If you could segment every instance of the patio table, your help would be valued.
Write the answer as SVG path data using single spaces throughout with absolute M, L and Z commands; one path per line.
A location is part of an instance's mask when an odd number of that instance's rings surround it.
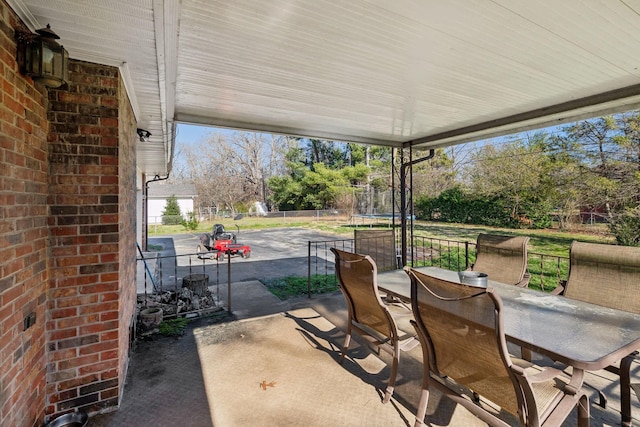
M 615 362 L 631 363 L 632 357 L 628 355 L 640 349 L 640 315 L 583 302 L 547 293 L 488 280 L 488 286 L 494 288 L 503 300 L 505 325 L 505 333 L 509 341 L 528 349 L 544 355 L 555 361 L 586 370 L 595 371 L 603 369 Z M 406 302 L 411 301 L 411 282 L 407 274 L 401 269 L 377 274 L 377 279 L 380 290 Z M 446 280 L 460 283 L 457 272 L 436 267 L 421 267 L 416 269 L 422 273 Z M 631 426 L 631 404 L 621 400 L 622 426 Z M 629 378 L 621 378 L 621 387 L 629 387 Z

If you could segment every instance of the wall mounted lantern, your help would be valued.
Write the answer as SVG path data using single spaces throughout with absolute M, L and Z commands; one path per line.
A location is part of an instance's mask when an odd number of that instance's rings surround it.
M 56 42 L 59 37 L 51 28 L 48 23 L 46 27 L 36 31 L 37 34 L 27 33 L 17 33 L 18 49 L 18 60 L 22 73 L 50 87 L 56 88 L 67 82 L 68 78 L 68 53 L 63 46 Z

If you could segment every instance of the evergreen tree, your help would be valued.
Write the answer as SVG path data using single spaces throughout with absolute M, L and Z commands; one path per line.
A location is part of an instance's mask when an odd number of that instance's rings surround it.
M 177 196 L 173 195 L 169 197 L 168 196 L 164 210 L 162 212 L 162 225 L 176 225 L 181 224 L 182 220 L 183 220 L 179 205 L 177 201 Z

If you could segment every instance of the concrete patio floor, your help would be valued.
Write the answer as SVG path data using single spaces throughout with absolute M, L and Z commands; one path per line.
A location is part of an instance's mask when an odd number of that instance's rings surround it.
M 300 425 L 300 412 L 305 412 L 304 425 L 327 425 L 338 420 L 340 425 L 357 426 L 364 425 L 411 426 L 419 394 L 421 367 L 421 351 L 419 347 L 402 356 L 394 397 L 390 403 L 383 405 L 380 399 L 388 371 L 386 355 L 375 355 L 365 346 L 352 346 L 350 361 L 340 366 L 336 360 L 344 335 L 345 303 L 340 293 L 311 298 L 303 298 L 283 302 L 274 297 L 259 281 L 234 283 L 236 312 L 222 322 L 204 317 L 191 323 L 183 336 L 176 338 L 158 338 L 139 342 L 133 353 L 121 405 L 118 411 L 93 417 L 87 425 L 108 427 L 123 426 L 238 426 Z M 288 337 L 293 329 L 305 336 L 304 340 L 313 349 L 307 356 L 314 358 L 320 354 L 324 359 L 312 361 L 310 366 L 322 365 L 316 373 L 309 366 L 301 371 L 296 366 L 306 366 L 300 359 L 293 365 L 281 367 L 269 377 L 254 370 L 268 359 L 267 355 L 292 342 Z M 591 426 L 619 426 L 618 384 L 607 371 L 588 374 L 588 382 L 603 389 L 610 401 L 606 411 L 596 405 L 597 393 L 593 392 L 591 399 Z M 282 336 L 282 342 L 247 355 L 246 348 L 229 341 L 224 344 L 239 353 L 220 352 L 221 344 L 214 353 L 203 350 L 201 338 L 217 341 L 265 335 L 264 319 L 283 317 L 298 320 L 289 324 L 273 324 L 275 337 Z M 426 421 L 435 426 L 480 426 L 485 425 L 463 408 L 438 395 L 428 409 Z M 303 387 L 265 407 L 264 399 L 286 389 L 286 385 L 298 381 L 307 384 L 312 393 L 302 394 Z M 216 392 L 222 383 L 228 383 L 223 400 Z M 261 393 L 244 391 L 240 385 L 248 383 Z M 634 401 L 634 425 L 638 425 L 639 405 Z M 576 426 L 575 413 L 563 425 Z M 343 405 L 348 400 L 361 403 L 357 408 Z M 285 380 L 285 371 L 294 373 L 297 378 Z M 228 361 L 242 356 L 241 366 Z M 267 381 L 265 390 L 260 390 L 260 381 Z M 295 408 L 285 403 L 290 400 L 296 402 Z M 317 321 L 323 322 L 324 328 L 313 324 Z M 297 348 L 295 354 L 307 353 Z M 634 367 L 637 377 L 639 368 L 637 363 Z M 268 385 L 273 381 L 273 390 Z M 344 413 L 336 414 L 342 408 Z

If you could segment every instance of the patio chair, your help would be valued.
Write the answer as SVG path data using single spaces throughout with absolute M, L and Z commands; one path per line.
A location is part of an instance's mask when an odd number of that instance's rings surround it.
M 346 335 L 340 358 L 340 364 L 344 361 L 351 339 L 352 332 L 356 332 L 374 346 L 390 354 L 393 358 L 390 375 L 383 400 L 386 404 L 393 393 L 401 351 L 409 351 L 418 345 L 417 337 L 408 322 L 411 312 L 407 310 L 397 315 L 392 314 L 391 310 L 381 299 L 376 281 L 377 273 L 376 265 L 370 256 L 351 253 L 332 248 L 331 251 L 335 254 L 336 270 L 340 288 L 346 300 L 348 309 L 348 318 Z M 410 334 L 403 331 L 397 326 L 402 314 L 407 320 L 405 329 L 410 330 Z
M 415 426 L 422 426 L 428 402 L 431 387 L 438 389 L 488 424 L 494 426 L 507 426 L 512 424 L 515 415 L 523 426 L 560 426 L 577 405 L 579 426 L 588 426 L 590 412 L 588 398 L 582 389 L 584 371 L 575 368 L 572 377 L 555 368 L 543 368 L 520 359 L 516 359 L 508 353 L 503 324 L 502 301 L 493 288 L 481 288 L 443 280 L 423 274 L 411 268 L 405 268 L 412 280 L 411 291 L 414 322 L 423 351 L 423 371 L 422 390 L 415 420 Z
M 640 247 L 634 247 L 573 241 L 570 248 L 570 260 L 569 275 L 567 281 L 559 286 L 560 292 L 556 292 L 569 298 L 629 312 L 640 314 Z M 606 370 L 620 376 L 621 400 L 621 411 L 624 418 L 631 419 L 631 396 L 630 377 L 631 363 L 639 353 L 635 352 L 624 358 L 619 364 L 608 366 Z M 600 391 L 600 406 L 606 407 L 606 398 Z
M 368 255 L 373 259 L 376 264 L 378 271 L 380 272 L 398 269 L 398 260 L 395 243 L 395 234 L 393 229 L 380 230 L 372 229 L 356 229 L 354 232 L 354 252 L 359 254 Z
M 634 391 L 635 392 L 638 399 L 640 402 L 640 383 L 630 384 L 631 387 Z
M 530 237 L 525 236 L 509 236 L 489 234 L 480 234 L 477 239 L 476 250 L 477 254 L 475 263 L 471 266 L 471 270 L 488 274 L 490 279 L 496 281 L 507 284 L 512 284 L 521 287 L 527 287 L 529 282 L 530 276 L 527 272 L 527 245 Z

